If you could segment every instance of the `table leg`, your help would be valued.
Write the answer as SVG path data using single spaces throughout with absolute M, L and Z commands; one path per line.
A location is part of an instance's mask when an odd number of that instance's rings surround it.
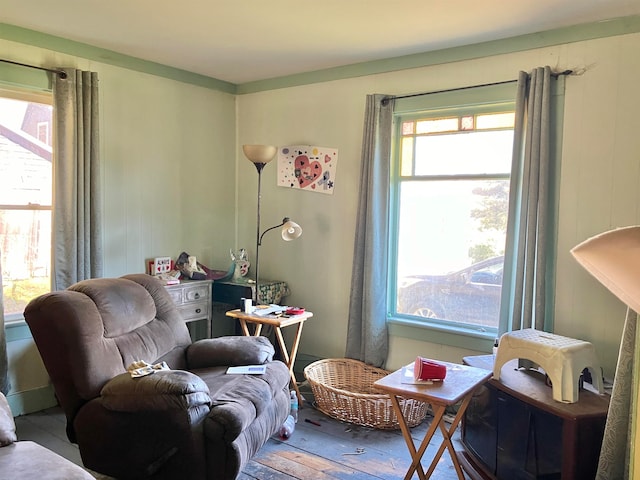
M 431 438 L 434 434 L 436 430 L 435 425 L 431 425 L 428 430 L 419 451 L 416 451 L 412 436 L 402 412 L 399 402 L 398 397 L 392 394 L 389 394 L 390 400 L 397 417 L 399 425 L 408 448 L 412 459 L 412 462 L 404 478 L 406 480 L 408 480 L 412 478 L 414 472 L 417 471 L 418 475 L 421 480 L 425 480 L 429 477 L 426 477 L 422 466 L 420 462 L 422 456 Z
M 245 336 L 251 336 L 248 328 L 246 320 L 242 318 L 238 318 L 239 321 L 242 329 Z
M 302 330 L 304 323 L 302 320 L 297 326 L 295 337 L 290 353 L 288 353 L 282 332 L 280 327 L 275 327 L 276 336 L 286 365 L 288 366 L 292 384 L 298 398 L 298 408 L 303 408 L 303 403 L 302 396 L 299 390 L 295 376 L 294 369 L 294 365 L 300 341 Z
M 438 423 L 438 427 L 439 427 L 443 436 L 443 440 L 433 459 L 431 464 L 427 472 L 427 479 L 432 474 L 446 447 L 449 450 L 450 456 L 459 480 L 465 480 L 465 478 L 452 442 L 451 438 L 462 418 L 472 398 L 472 392 L 466 396 L 460 406 L 456 415 L 449 428 L 446 428 L 443 416 L 446 409 L 444 406 L 439 407 L 442 411 L 441 419 Z
M 242 318 L 238 318 L 239 321 L 241 325 L 241 327 L 245 336 L 259 336 L 261 333 L 262 328 L 262 324 L 258 323 L 254 325 L 254 331 L 252 335 L 249 329 L 247 320 L 246 320 Z

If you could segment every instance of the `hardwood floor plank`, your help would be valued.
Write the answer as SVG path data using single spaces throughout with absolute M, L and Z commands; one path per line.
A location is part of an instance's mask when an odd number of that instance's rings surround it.
M 275 470 L 260 463 L 252 460 L 247 465 L 243 471 L 238 477 L 238 480 L 298 480 L 297 478 Z
M 365 472 L 362 468 L 363 464 L 352 467 L 317 454 L 316 452 L 305 451 L 297 448 L 292 448 L 286 444 L 274 441 L 270 441 L 261 450 L 255 461 L 263 463 L 262 455 L 276 455 L 280 457 L 304 466 L 305 467 L 326 474 L 332 479 L 373 480 L 381 478 Z M 296 477 L 303 474 L 302 468 L 300 471 L 287 471 L 287 473 Z M 316 475 L 309 477 L 302 477 L 316 479 Z
M 304 452 L 300 452 L 296 453 L 297 459 L 292 459 L 280 454 L 283 452 L 275 452 L 265 451 L 254 461 L 272 468 L 272 469 L 300 480 L 312 479 L 317 480 L 335 480 L 342 477 L 337 477 L 332 474 L 317 469 L 310 465 L 312 456 Z

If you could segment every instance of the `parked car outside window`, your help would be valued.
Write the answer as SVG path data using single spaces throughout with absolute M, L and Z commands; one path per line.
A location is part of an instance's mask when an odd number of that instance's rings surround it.
M 444 320 L 458 323 L 494 327 L 498 322 L 503 274 L 504 256 L 498 256 L 474 264 L 461 270 L 443 275 L 413 275 L 405 277 L 399 282 L 397 299 L 398 303 L 397 308 L 398 313 Z

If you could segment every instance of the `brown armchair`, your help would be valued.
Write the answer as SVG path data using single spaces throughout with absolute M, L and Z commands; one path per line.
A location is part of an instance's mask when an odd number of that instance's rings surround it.
M 282 362 L 273 361 L 274 348 L 265 337 L 223 337 L 192 342 L 187 328 L 166 290 L 159 281 L 149 275 L 135 274 L 118 278 L 85 280 L 64 291 L 50 293 L 34 299 L 25 309 L 25 316 L 67 419 L 67 435 L 71 441 L 78 444 L 83 463 L 92 470 L 121 479 L 234 479 L 253 455 L 282 425 L 289 412 L 289 371 Z M 138 359 L 153 364 L 165 361 L 172 369 L 133 379 L 125 369 Z M 227 366 L 266 363 L 266 373 L 262 375 L 226 375 Z

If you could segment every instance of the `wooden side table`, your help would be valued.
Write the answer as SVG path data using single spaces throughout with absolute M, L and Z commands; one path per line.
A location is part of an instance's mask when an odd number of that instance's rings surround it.
M 412 457 L 412 462 L 404 478 L 408 480 L 412 478 L 413 473 L 417 471 L 419 478 L 425 480 L 431 476 L 445 449 L 448 449 L 459 479 L 465 479 L 451 439 L 472 398 L 474 390 L 492 376 L 492 372 L 484 369 L 444 362 L 438 362 L 447 366 L 446 378 L 442 381 L 429 384 L 413 384 L 409 383 L 413 378 L 413 363 L 374 382 L 374 386 L 389 395 L 399 423 L 402 433 Z M 399 397 L 413 398 L 428 403 L 432 406 L 434 417 L 417 451 L 399 403 Z M 421 464 L 421 459 L 438 427 L 442 434 L 443 440 L 430 465 L 426 475 Z M 448 429 L 443 418 L 447 407 L 456 404 L 462 402 L 454 419 Z
M 287 317 L 271 315 L 261 316 L 244 313 L 239 309 L 226 312 L 227 316 L 238 319 L 242 328 L 244 335 L 251 336 L 247 323 L 255 324 L 255 328 L 253 336 L 259 336 L 263 325 L 268 325 L 273 327 L 286 365 L 289 369 L 291 381 L 296 392 L 298 399 L 299 408 L 302 408 L 303 401 L 298 387 L 293 369 L 301 337 L 303 326 L 305 321 L 313 316 L 312 312 L 306 311 L 299 315 Z M 293 343 L 290 351 L 288 351 L 282 333 L 282 328 L 293 325 L 297 326 Z

